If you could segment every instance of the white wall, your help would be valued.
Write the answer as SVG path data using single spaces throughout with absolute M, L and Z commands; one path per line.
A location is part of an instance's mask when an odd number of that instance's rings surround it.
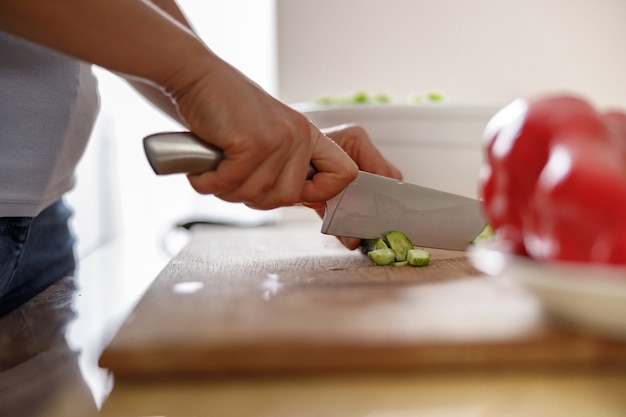
M 413 92 L 440 90 L 449 100 L 506 102 L 515 97 L 557 90 L 569 90 L 585 94 L 599 104 L 626 106 L 626 50 L 623 43 L 626 38 L 626 2 L 621 0 L 292 0 L 277 0 L 278 18 L 279 96 L 289 102 L 307 101 L 326 94 L 342 95 L 362 89 L 371 92 L 385 92 L 402 101 Z

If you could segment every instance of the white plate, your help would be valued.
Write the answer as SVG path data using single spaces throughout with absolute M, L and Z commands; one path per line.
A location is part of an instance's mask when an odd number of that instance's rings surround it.
M 496 249 L 488 244 L 481 244 L 473 248 L 470 253 L 470 259 L 477 269 L 490 275 L 508 278 L 519 284 L 538 296 L 547 311 L 564 322 L 611 338 L 626 340 L 626 267 L 609 266 L 562 262 L 547 263 L 535 261 L 526 257 L 513 255 Z

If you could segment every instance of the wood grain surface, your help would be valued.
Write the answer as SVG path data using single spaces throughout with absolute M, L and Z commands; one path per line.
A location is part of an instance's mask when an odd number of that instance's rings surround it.
M 626 344 L 601 339 L 561 327 L 545 316 L 537 299 L 505 280 L 482 275 L 470 265 L 464 252 L 432 250 L 431 264 L 424 268 L 376 266 L 358 251 L 348 251 L 332 237 L 320 234 L 318 222 L 302 221 L 255 228 L 239 228 L 215 226 L 196 227 L 190 242 L 161 272 L 100 358 L 100 365 L 120 376 L 191 375 L 258 373 L 397 370 L 461 367 L 504 367 L 598 365 L 626 365 Z

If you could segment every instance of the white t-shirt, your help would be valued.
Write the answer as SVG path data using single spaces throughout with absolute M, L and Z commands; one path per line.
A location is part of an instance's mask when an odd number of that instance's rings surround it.
M 0 31 L 0 217 L 35 216 L 73 187 L 75 168 L 85 149 L 95 121 L 99 105 L 96 80 L 89 65 L 62 54 L 9 34 Z

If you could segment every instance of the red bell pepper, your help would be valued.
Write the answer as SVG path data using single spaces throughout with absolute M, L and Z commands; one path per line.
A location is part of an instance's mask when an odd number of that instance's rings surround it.
M 599 112 L 582 98 L 558 95 L 530 100 L 517 100 L 500 110 L 492 119 L 485 130 L 486 156 L 480 179 L 480 185 L 486 216 L 496 232 L 496 239 L 510 251 L 540 260 L 560 260 L 620 264 L 626 264 L 626 114 L 621 112 Z

